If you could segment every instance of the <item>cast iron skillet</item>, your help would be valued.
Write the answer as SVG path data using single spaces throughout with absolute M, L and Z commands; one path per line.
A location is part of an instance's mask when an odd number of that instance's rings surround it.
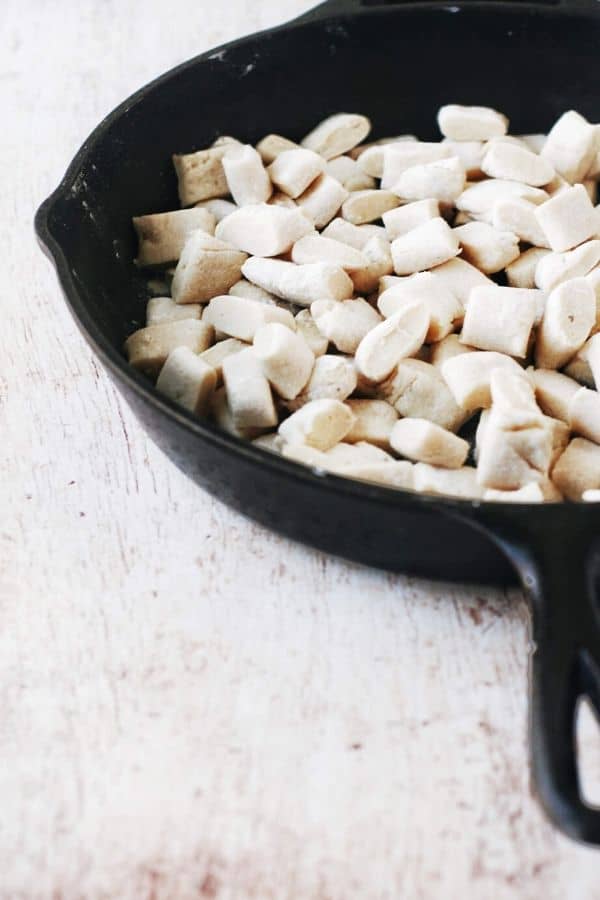
M 510 115 L 512 133 L 545 131 L 565 109 L 576 108 L 592 121 L 600 121 L 600 86 L 597 69 L 600 40 L 600 11 L 593 0 L 565 4 L 460 0 L 397 3 L 392 0 L 330 0 L 289 25 L 231 43 L 183 64 L 136 93 L 101 123 L 77 154 L 60 186 L 38 211 L 35 224 L 39 240 L 56 267 L 63 292 L 80 329 L 151 436 L 180 467 L 206 489 L 245 514 L 293 538 L 328 552 L 371 565 L 437 578 L 496 583 L 512 582 L 516 571 L 531 597 L 535 646 L 531 676 L 532 761 L 537 791 L 548 814 L 563 831 L 580 840 L 600 845 L 600 809 L 586 805 L 580 791 L 574 735 L 578 699 L 587 696 L 600 716 L 600 505 L 589 504 L 512 505 L 462 501 L 413 494 L 323 475 L 245 444 L 192 417 L 159 394 L 126 363 L 121 350 L 125 337 L 144 324 L 146 289 L 132 262 L 135 250 L 130 216 L 178 207 L 170 154 L 205 147 L 220 134 L 233 134 L 253 143 L 271 130 L 299 139 L 320 119 L 339 110 L 365 112 L 373 119 L 376 135 L 408 131 L 435 140 L 434 112 L 446 102 L 493 105 Z

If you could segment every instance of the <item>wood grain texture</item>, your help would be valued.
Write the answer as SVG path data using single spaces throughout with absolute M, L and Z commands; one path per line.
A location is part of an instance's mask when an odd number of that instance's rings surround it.
M 192 485 L 151 445 L 94 361 L 64 307 L 52 271 L 35 246 L 31 223 L 35 208 L 56 184 L 75 150 L 97 121 L 127 94 L 163 70 L 215 44 L 287 19 L 311 5 L 303 0 L 230 0 L 226 3 L 152 0 L 4 0 L 0 6 L 1 220 L 3 247 L 0 344 L 0 709 L 0 900 L 251 898 L 258 900 L 455 900 L 586 900 L 600 897 L 600 855 L 561 838 L 545 821 L 529 790 L 526 741 L 527 616 L 521 594 L 443 586 L 362 569 L 292 544 L 242 519 Z M 589 716 L 582 737 L 594 790 L 600 783 L 598 741 Z

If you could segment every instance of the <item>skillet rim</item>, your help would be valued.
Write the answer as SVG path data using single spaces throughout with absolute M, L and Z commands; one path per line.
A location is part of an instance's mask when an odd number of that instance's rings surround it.
M 371 6 L 345 13 L 334 9 L 329 13 L 316 7 L 288 22 L 229 41 L 176 65 L 136 90 L 104 117 L 87 136 L 72 159 L 58 185 L 36 210 L 33 228 L 42 250 L 54 267 L 65 302 L 83 337 L 115 379 L 122 382 L 142 400 L 158 410 L 165 418 L 232 455 L 244 457 L 247 462 L 267 467 L 283 476 L 384 505 L 430 510 L 471 519 L 469 513 L 480 509 L 510 512 L 514 516 L 528 517 L 543 510 L 585 509 L 587 514 L 600 513 L 600 503 L 595 511 L 594 504 L 581 501 L 549 501 L 542 503 L 510 503 L 423 493 L 345 477 L 297 462 L 255 446 L 250 442 L 229 434 L 214 424 L 194 416 L 157 391 L 155 387 L 130 365 L 116 347 L 103 334 L 80 295 L 65 252 L 51 230 L 50 219 L 60 203 L 70 195 L 96 145 L 115 122 L 144 100 L 153 91 L 200 63 L 221 58 L 223 53 L 251 41 L 277 32 L 314 27 L 315 23 L 336 22 L 390 11 L 390 5 L 378 7 Z M 462 0 L 452 0 L 452 6 L 430 0 L 412 3 L 408 0 L 404 5 L 395 7 L 394 12 L 424 11 L 449 14 L 462 9 L 541 10 L 550 15 L 584 15 L 592 12 L 589 5 L 546 5 L 527 1 L 519 3 L 472 0 L 465 7 Z

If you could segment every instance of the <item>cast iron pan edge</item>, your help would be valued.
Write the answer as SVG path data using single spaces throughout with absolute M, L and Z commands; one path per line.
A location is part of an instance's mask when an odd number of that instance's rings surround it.
M 78 326 L 138 414 L 142 408 L 158 420 L 170 419 L 178 429 L 211 445 L 215 451 L 243 460 L 248 468 L 258 466 L 283 479 L 293 479 L 305 490 L 330 492 L 351 502 L 352 497 L 381 506 L 453 518 L 491 538 L 515 567 L 531 601 L 535 651 L 531 660 L 531 746 L 533 773 L 537 791 L 549 816 L 564 832 L 581 841 L 600 845 L 600 809 L 586 804 L 580 791 L 575 744 L 575 721 L 579 700 L 586 695 L 600 718 L 600 612 L 598 601 L 600 578 L 600 508 L 592 504 L 529 504 L 515 505 L 454 500 L 396 491 L 323 474 L 260 450 L 200 422 L 154 391 L 105 338 L 82 300 L 64 252 L 50 231 L 49 220 L 55 204 L 71 190 L 98 138 L 117 120 L 159 85 L 196 62 L 243 43 L 244 38 L 182 64 L 135 93 L 104 120 L 81 147 L 56 191 L 40 206 L 35 218 L 35 229 L 42 248 L 55 267 L 64 295 Z M 377 12 L 372 1 L 365 6 L 360 0 L 330 0 L 281 29 L 287 29 L 320 19 L 333 26 L 345 15 L 371 15 Z M 598 14 L 595 3 L 583 1 L 575 9 L 583 15 Z M 492 2 L 491 11 L 509 4 Z M 456 11 L 460 3 L 445 9 Z

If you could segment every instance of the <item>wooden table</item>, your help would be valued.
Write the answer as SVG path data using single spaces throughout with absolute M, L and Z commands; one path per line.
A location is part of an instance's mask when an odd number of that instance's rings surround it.
M 1 215 L 3 246 L 0 400 L 1 467 L 0 472 L 0 701 L 0 897 L 4 900 L 251 898 L 258 900 L 514 900 L 586 900 L 600 897 L 600 854 L 563 839 L 546 823 L 529 789 L 526 738 L 527 613 L 521 594 L 434 584 L 359 568 L 292 544 L 241 518 L 191 484 L 149 442 L 81 339 L 61 299 L 55 278 L 31 236 L 33 211 L 59 180 L 72 154 L 99 119 L 131 91 L 167 68 L 219 42 L 286 20 L 311 5 L 307 0 L 265 0 L 261 3 L 145 0 L 4 0 L 0 9 Z M 599 787 L 600 762 L 589 716 L 584 741 Z

